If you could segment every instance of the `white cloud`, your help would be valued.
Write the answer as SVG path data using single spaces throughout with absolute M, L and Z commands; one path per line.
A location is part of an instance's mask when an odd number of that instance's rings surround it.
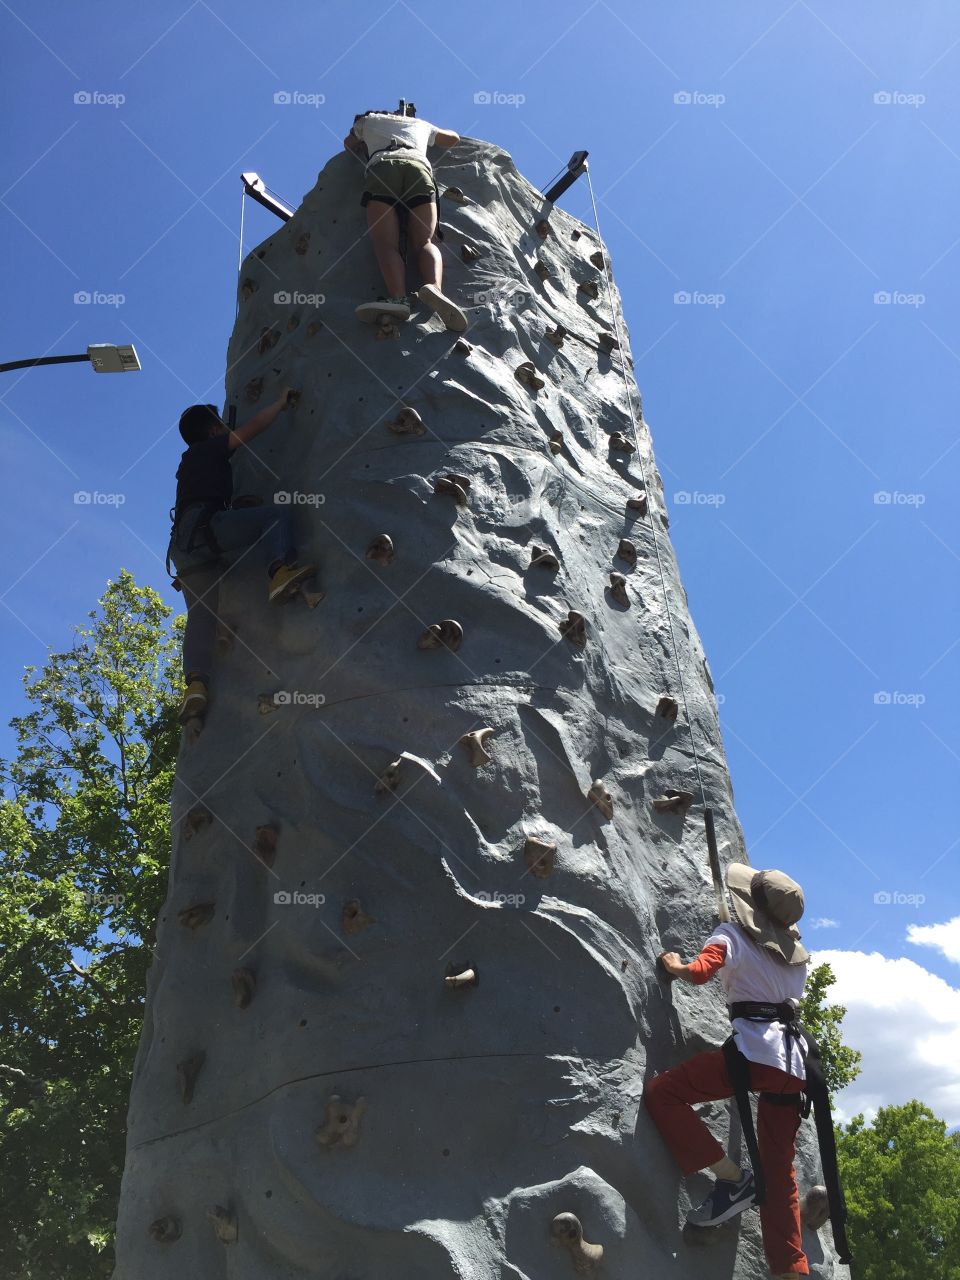
M 880 1106 L 904 1103 L 915 1098 L 926 1104 L 951 1127 L 960 1124 L 960 991 L 912 960 L 856 951 L 817 950 L 813 963 L 830 963 L 838 982 L 828 990 L 828 1001 L 846 1006 L 848 1012 L 843 1024 L 843 1040 L 864 1055 L 861 1076 L 838 1095 L 839 1118 L 846 1120 L 861 1111 L 871 1120 Z
M 839 922 L 831 918 L 825 917 L 818 917 L 813 919 L 809 923 L 811 928 L 816 929 L 829 929 L 839 927 Z
M 960 965 L 960 915 L 944 923 L 927 926 L 909 925 L 907 936 L 908 941 L 916 945 L 936 948 L 948 959 Z

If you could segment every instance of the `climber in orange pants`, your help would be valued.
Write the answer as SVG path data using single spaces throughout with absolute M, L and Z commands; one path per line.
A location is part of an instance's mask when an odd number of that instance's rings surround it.
M 772 1274 L 785 1280 L 809 1274 L 809 1264 L 802 1248 L 798 1192 L 794 1167 L 795 1143 L 800 1121 L 800 1100 L 806 1084 L 806 1043 L 792 1016 L 804 989 L 809 957 L 794 926 L 803 911 L 803 889 L 779 871 L 756 872 L 744 864 L 731 864 L 726 875 L 738 922 L 720 925 L 694 961 L 686 965 L 675 952 L 660 956 L 661 967 L 671 977 L 699 986 L 720 973 L 735 1031 L 723 1049 L 704 1052 L 651 1080 L 644 1093 L 646 1107 L 685 1176 L 709 1168 L 717 1178 L 708 1200 L 687 1217 L 696 1226 L 718 1225 L 752 1206 L 758 1198 L 754 1171 L 737 1166 L 693 1109 L 694 1105 L 732 1097 L 738 1089 L 732 1066 L 744 1087 L 759 1093 L 757 1136 L 765 1193 L 760 1209 L 764 1247 Z

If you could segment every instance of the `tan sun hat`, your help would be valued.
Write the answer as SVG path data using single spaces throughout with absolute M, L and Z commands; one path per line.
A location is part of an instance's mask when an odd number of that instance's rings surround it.
M 728 866 L 726 879 L 738 920 L 750 937 L 791 965 L 799 965 L 809 961 L 809 954 L 800 941 L 800 932 L 795 926 L 804 913 L 804 895 L 801 886 L 784 873 L 777 870 L 757 871 L 745 863 L 733 863 Z

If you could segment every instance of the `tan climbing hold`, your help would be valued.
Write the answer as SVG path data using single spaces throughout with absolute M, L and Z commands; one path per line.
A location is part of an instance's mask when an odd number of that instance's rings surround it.
M 262 693 L 258 695 L 258 710 L 261 715 L 267 715 L 276 711 L 278 705 L 275 694 Z
M 248 276 L 241 283 L 239 291 L 242 300 L 246 301 L 258 290 L 259 286 L 257 282 Z
M 684 814 L 693 802 L 694 798 L 692 793 L 670 789 L 666 789 L 663 795 L 654 799 L 652 803 L 655 810 L 659 812 L 677 814 Z
M 617 557 L 633 567 L 637 565 L 638 553 L 635 544 L 628 538 L 621 539 L 616 553 Z
M 228 1244 L 236 1242 L 239 1234 L 237 1218 L 230 1210 L 222 1206 L 216 1205 L 206 1208 L 206 1214 L 212 1223 L 216 1237 L 221 1243 Z
M 800 1206 L 800 1216 L 803 1223 L 808 1229 L 816 1231 L 830 1219 L 830 1212 L 827 1188 L 822 1185 L 815 1185 L 806 1192 L 801 1199 Z
M 466 505 L 471 481 L 466 477 L 453 473 L 447 473 L 434 481 L 434 493 L 439 495 L 446 494 L 453 496 L 458 505 Z
M 558 349 L 562 348 L 564 340 L 568 335 L 568 331 L 565 330 L 563 326 L 558 324 L 555 328 L 546 330 L 545 337 Z
M 679 704 L 677 700 L 671 696 L 667 695 L 663 695 L 659 700 L 656 709 L 656 715 L 673 723 L 677 720 L 679 712 Z
M 561 632 L 571 643 L 578 647 L 583 648 L 586 644 L 586 622 L 584 617 L 580 612 L 570 610 L 566 619 L 560 621 L 558 625 Z
M 207 924 L 215 915 L 215 904 L 211 902 L 202 902 L 190 906 L 178 912 L 179 923 L 184 927 L 194 930 Z
M 358 899 L 351 899 L 344 903 L 341 914 L 341 931 L 349 936 L 357 935 L 376 922 L 375 918 L 366 913 Z
M 530 567 L 539 567 L 551 571 L 559 571 L 560 563 L 556 555 L 547 548 L 543 548 L 534 544 L 531 548 L 531 554 Z
M 599 270 L 603 270 L 605 266 L 604 254 L 598 250 L 590 255 L 590 262 Z
M 224 656 L 232 650 L 236 634 L 235 624 L 218 619 L 216 631 L 216 648 L 219 655 Z
M 375 327 L 375 340 L 380 341 L 392 340 L 400 337 L 402 323 L 397 317 L 384 313 L 378 317 Z
M 477 971 L 472 967 L 450 965 L 444 980 L 444 984 L 447 989 L 456 990 L 478 985 L 479 981 Z
M 632 454 L 637 451 L 635 444 L 631 441 L 620 431 L 616 431 L 611 434 L 608 441 L 608 446 L 610 450 Z
M 303 256 L 307 253 L 311 234 L 308 230 L 300 235 L 295 244 L 294 251 L 297 255 Z
M 530 874 L 536 878 L 546 879 L 554 872 L 557 847 L 555 842 L 545 841 L 532 837 L 527 837 L 523 852 L 525 864 Z
M 599 286 L 595 280 L 581 281 L 578 285 L 578 291 L 582 293 L 592 300 L 596 301 L 599 296 Z
M 550 438 L 548 443 L 551 453 L 556 456 L 562 453 L 564 446 L 564 438 L 561 432 L 557 431 Z
M 258 859 L 268 867 L 273 867 L 276 857 L 279 830 L 275 825 L 267 824 L 256 828 L 253 850 Z
M 237 1008 L 246 1009 L 252 1002 L 256 989 L 256 974 L 248 968 L 236 968 L 231 976 L 234 1003 Z
M 426 428 L 419 413 L 411 407 L 405 406 L 394 420 L 387 423 L 388 428 L 397 435 L 421 435 L 426 433 Z
M 575 1272 L 580 1275 L 590 1275 L 594 1273 L 604 1254 L 603 1246 L 588 1243 L 584 1238 L 583 1229 L 579 1220 L 573 1213 L 566 1212 L 556 1215 L 551 1224 L 551 1234 L 555 1241 L 570 1253 Z
M 522 384 L 533 390 L 537 390 L 541 389 L 545 386 L 545 382 L 536 369 L 532 362 L 527 361 L 520 364 L 514 371 L 516 379 Z
M 148 1227 L 148 1234 L 155 1242 L 165 1244 L 173 1243 L 180 1239 L 182 1232 L 181 1222 L 170 1214 L 153 1220 Z
M 206 1061 L 206 1055 L 204 1051 L 200 1051 L 191 1057 L 180 1062 L 176 1065 L 177 1083 L 181 1099 L 184 1104 L 189 1104 L 192 1100 L 197 1079 Z
M 541 219 L 535 226 L 535 231 L 541 240 L 546 240 L 552 233 L 549 223 L 547 219 Z
M 395 556 L 394 544 L 388 534 L 380 534 L 372 539 L 366 550 L 366 558 L 381 564 L 388 564 L 392 562 Z
M 379 777 L 374 789 L 376 794 L 382 794 L 389 791 L 394 791 L 399 783 L 401 775 L 402 756 L 389 765 Z
M 473 349 L 472 345 L 464 339 L 460 338 L 454 343 L 454 350 L 459 353 L 465 355 L 469 355 Z
M 297 314 L 293 314 L 288 321 L 286 328 L 288 333 L 294 331 L 299 327 L 300 321 L 300 316 Z M 290 402 L 290 398 L 288 398 L 288 406 Z
M 459 649 L 463 638 L 463 629 L 460 623 L 453 619 L 445 619 L 438 623 L 432 624 L 421 636 L 417 643 L 417 647 L 422 650 L 439 648 L 443 647 L 455 652 Z
M 598 336 L 598 345 L 600 350 L 608 354 L 619 349 L 619 343 L 613 334 L 605 331 L 601 331 Z
M 611 572 L 609 576 L 611 594 L 616 601 L 621 604 L 628 607 L 631 603 L 627 587 L 627 580 L 623 574 L 615 572 Z
M 306 334 L 310 337 L 314 336 L 323 329 L 323 323 L 320 321 L 312 321 L 307 327 Z
M 459 740 L 459 744 L 464 747 L 470 757 L 470 763 L 475 767 L 480 767 L 490 762 L 493 758 L 486 750 L 485 743 L 495 732 L 492 727 L 485 727 L 465 734 Z
M 205 806 L 197 806 L 185 815 L 182 821 L 183 840 L 189 841 L 204 828 L 212 823 L 213 815 Z
M 261 376 L 253 378 L 245 385 L 243 394 L 244 400 L 248 403 L 255 403 L 259 401 L 263 390 L 264 378 Z
M 646 493 L 642 492 L 630 499 L 628 499 L 626 505 L 628 510 L 636 512 L 642 516 L 646 516 L 648 511 L 648 499 Z
M 278 342 L 281 335 L 279 329 L 269 329 L 265 328 L 261 331 L 261 335 L 258 344 L 258 350 L 260 354 L 264 354 L 271 350 Z
M 594 806 L 598 808 L 605 818 L 612 819 L 614 807 L 613 797 L 601 781 L 594 781 L 586 796 Z
M 360 1096 L 354 1104 L 345 1103 L 338 1095 L 331 1095 L 327 1102 L 325 1112 L 325 1123 L 316 1130 L 315 1136 L 318 1144 L 326 1148 L 341 1147 L 352 1147 L 358 1142 L 360 1134 L 360 1122 L 366 1107 L 365 1099 Z
M 541 281 L 546 281 L 553 274 L 551 269 L 548 264 L 541 259 L 537 259 L 533 268 L 535 273 Z
M 471 263 L 476 261 L 482 256 L 479 250 L 468 244 L 461 245 L 461 258 L 466 263 Z
M 445 189 L 443 193 L 444 198 L 448 199 L 455 203 L 462 204 L 470 204 L 470 200 L 459 187 L 452 186 Z
M 288 408 L 295 408 L 299 403 L 303 392 L 297 388 L 292 390 L 288 391 L 286 404 Z

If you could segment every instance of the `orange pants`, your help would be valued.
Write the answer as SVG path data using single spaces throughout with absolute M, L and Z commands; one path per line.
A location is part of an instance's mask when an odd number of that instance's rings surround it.
M 651 1116 L 685 1176 L 722 1160 L 726 1153 L 693 1109 L 693 1105 L 733 1097 L 734 1091 L 721 1050 L 703 1052 L 683 1064 L 654 1078 L 645 1089 L 644 1100 Z M 795 1141 L 800 1122 L 799 1112 L 792 1107 L 768 1103 L 761 1097 L 758 1104 L 757 1138 L 766 1186 L 765 1202 L 760 1211 L 764 1248 L 772 1272 L 779 1276 L 792 1271 L 804 1275 L 809 1274 L 809 1266 L 801 1244 L 798 1192 L 794 1167 Z M 750 1063 L 752 1090 L 780 1094 L 800 1094 L 804 1082 L 772 1066 Z

